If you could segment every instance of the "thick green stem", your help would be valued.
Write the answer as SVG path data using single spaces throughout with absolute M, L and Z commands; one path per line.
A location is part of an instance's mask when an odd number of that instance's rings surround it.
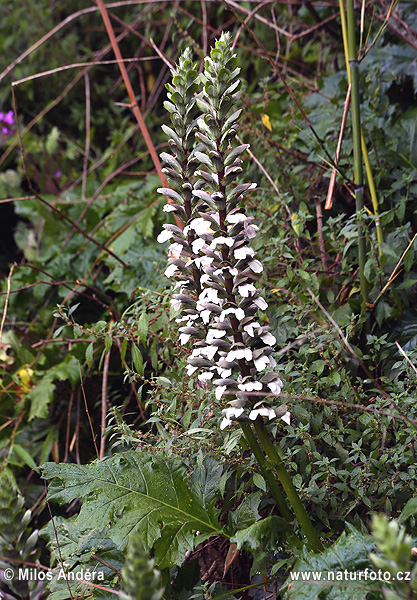
M 318 552 L 323 551 L 323 546 L 317 533 L 313 526 L 304 506 L 292 482 L 291 478 L 279 456 L 270 438 L 261 418 L 258 418 L 255 422 L 255 429 L 262 447 L 273 466 L 297 518 L 309 542 L 312 549 Z
M 354 0 L 347 0 L 348 55 L 351 81 L 352 130 L 353 140 L 354 166 L 354 179 L 355 187 L 356 207 L 358 222 L 358 244 L 359 264 L 360 284 L 362 304 L 362 314 L 365 310 L 365 306 L 368 299 L 368 283 L 365 276 L 366 248 L 366 242 L 363 221 L 363 194 L 364 190 L 363 169 L 363 164 L 361 142 L 360 106 L 359 99 L 359 80 L 355 25 L 354 10 Z
M 239 423 L 250 448 L 256 459 L 263 475 L 268 485 L 269 489 L 282 516 L 288 521 L 292 521 L 293 517 L 287 506 L 284 495 L 283 495 L 273 474 L 266 464 L 265 456 L 254 434 L 250 424 L 244 421 L 239 422 Z

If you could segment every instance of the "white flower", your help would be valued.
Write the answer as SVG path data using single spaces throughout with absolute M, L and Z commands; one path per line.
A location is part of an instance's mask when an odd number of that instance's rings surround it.
M 250 269 L 255 273 L 259 273 L 263 271 L 263 267 L 260 261 L 256 260 L 254 260 L 249 263 L 249 265 Z
M 203 248 L 206 244 L 204 240 L 202 238 L 198 238 L 192 242 L 192 250 L 194 254 L 198 254 L 199 251 L 203 249 Z
M 213 360 L 214 357 L 218 349 L 216 346 L 207 346 L 202 350 L 202 354 L 204 354 L 207 358 L 209 360 Z
M 202 382 L 206 382 L 212 379 L 215 373 L 207 371 L 198 375 L 198 380 Z
M 276 338 L 271 333 L 267 332 L 261 335 L 261 339 L 266 345 L 273 346 L 276 342 Z
M 226 217 L 226 221 L 232 224 L 233 224 L 247 220 L 248 218 L 247 216 L 241 213 L 233 213 L 235 214 L 231 214 Z
M 168 251 L 168 255 L 171 257 L 176 258 L 178 259 L 181 255 L 183 248 L 184 247 L 180 244 L 178 243 L 174 243 L 169 246 Z
M 269 357 L 265 356 L 266 355 L 262 355 L 255 359 L 254 358 L 254 363 L 257 371 L 259 372 L 264 370 L 266 367 L 270 366 L 269 361 Z
M 258 416 L 265 416 L 269 418 L 269 420 L 276 418 L 276 414 L 274 410 L 272 408 L 264 407 L 260 407 L 262 408 L 252 410 L 249 415 L 250 420 L 256 420 Z
M 200 315 L 202 319 L 204 324 L 208 324 L 210 320 L 211 315 L 211 311 L 207 309 L 200 311 Z
M 253 382 L 248 382 L 239 384 L 238 387 L 239 390 L 249 392 L 254 391 L 258 391 L 262 390 L 263 386 L 261 382 L 257 381 L 251 381 Z
M 184 234 L 187 235 L 189 229 L 194 230 L 197 235 L 200 236 L 210 232 L 211 226 L 211 222 L 199 217 L 192 220 L 189 225 L 184 228 Z
M 232 369 L 224 369 L 218 366 L 216 366 L 217 371 L 219 375 L 219 377 L 224 379 L 230 377 L 232 373 Z
M 248 257 L 252 257 L 255 255 L 255 251 L 253 249 L 246 246 L 244 246 L 234 250 L 234 255 L 235 259 L 240 260 L 244 259 Z M 254 262 L 260 262 L 258 261 L 251 261 Z
M 239 349 L 230 350 L 226 357 L 227 362 L 231 362 L 235 360 L 240 360 L 245 358 L 246 360 L 250 361 L 252 358 L 252 351 L 248 348 L 237 348 Z
M 191 336 L 189 334 L 182 333 L 179 337 L 179 342 L 180 340 L 181 345 L 185 345 L 189 340 Z
M 223 418 L 220 425 L 220 429 L 222 430 L 226 428 L 228 426 L 232 424 L 232 421 L 226 418 Z
M 248 283 L 238 287 L 238 291 L 241 296 L 244 297 L 249 297 L 249 294 L 256 292 L 256 289 L 254 285 L 250 283 Z
M 200 269 L 203 267 L 209 267 L 213 261 L 214 259 L 213 257 L 203 256 L 199 257 L 196 257 L 193 261 L 197 268 Z
M 222 300 L 218 298 L 218 291 L 217 289 L 208 287 L 203 290 L 200 294 L 198 299 L 199 303 L 204 302 L 211 302 L 216 304 L 220 304 Z
M 225 310 L 220 314 L 219 321 L 223 323 L 227 315 L 232 314 L 236 317 L 236 319 L 240 321 L 244 319 L 245 318 L 245 314 L 242 308 L 233 309 L 235 308 L 230 308 Z
M 181 301 L 175 298 L 173 299 L 170 300 L 170 301 L 172 308 L 176 311 L 180 310 L 180 309 L 182 305 Z M 178 322 L 179 322 L 178 318 L 177 321 Z
M 223 412 L 225 416 L 222 421 L 220 425 L 220 429 L 222 430 L 229 425 L 232 424 L 233 420 L 238 418 L 244 413 L 244 409 L 242 408 L 237 408 L 231 407 L 221 411 Z
M 226 391 L 227 387 L 225 386 L 217 386 L 215 393 L 216 399 L 219 400 L 220 400 L 223 394 Z
M 189 364 L 186 366 L 186 370 L 189 377 L 190 376 L 196 371 L 197 371 L 197 367 L 193 366 Z
M 213 329 L 209 329 L 207 333 L 206 340 L 207 344 L 211 344 L 214 340 L 221 338 L 226 335 L 226 331 L 225 330 Z
M 199 348 L 196 348 L 192 351 L 191 358 L 198 358 L 202 356 L 202 354 L 203 348 L 197 347 Z
M 167 229 L 165 229 L 158 235 L 157 240 L 159 243 L 163 243 L 169 240 L 174 234 L 173 232 Z
M 173 212 L 177 209 L 171 204 L 165 204 L 163 208 L 163 211 L 166 212 Z
M 266 309 L 268 306 L 267 302 L 261 297 L 260 297 L 253 299 L 254 304 L 261 310 L 266 310 Z
M 259 229 L 259 227 L 255 225 L 251 225 L 247 223 L 245 223 L 244 226 L 245 234 L 247 238 L 248 239 L 252 239 L 256 237 L 256 234 Z
M 244 408 L 227 407 L 229 408 L 223 410 L 222 412 L 224 413 L 226 418 L 231 419 L 235 418 L 236 419 L 240 417 L 244 412 Z
M 244 326 L 244 331 L 248 333 L 251 337 L 255 337 L 255 329 L 258 329 L 262 326 L 257 322 L 255 321 Z
M 223 237 L 225 236 L 220 236 L 218 237 L 213 239 L 213 240 L 210 245 L 210 249 L 215 250 L 218 244 L 223 244 L 229 247 L 231 247 L 232 246 L 234 242 L 233 238 Z
M 164 273 L 167 278 L 169 278 L 173 275 L 178 271 L 178 267 L 174 264 L 170 264 L 167 268 Z
M 281 418 L 281 420 L 282 420 L 289 425 L 290 425 L 290 414 L 288 410 Z
M 279 395 L 283 386 L 282 380 L 278 379 L 267 384 L 273 395 Z

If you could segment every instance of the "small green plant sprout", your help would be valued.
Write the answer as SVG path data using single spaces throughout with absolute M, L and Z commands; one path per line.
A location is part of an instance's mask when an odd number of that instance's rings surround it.
M 0 568 L 1 591 L 7 589 L 14 595 L 7 594 L 7 598 L 15 598 L 19 600 L 29 600 L 34 599 L 41 600 L 47 597 L 48 591 L 43 588 L 43 583 L 39 578 L 21 579 L 18 575 L 18 569 L 30 563 L 32 571 L 34 569 L 33 565 L 37 563 L 40 553 L 38 542 L 38 530 L 32 530 L 29 524 L 32 517 L 31 511 L 24 508 L 24 499 L 19 493 L 12 474 L 7 470 L 3 470 L 0 474 Z
M 184 230 L 172 225 L 165 225 L 165 231 L 157 238 L 162 242 L 171 239 L 169 265 L 164 274 L 177 280 L 173 303 L 176 308 L 183 307 L 182 316 L 176 320 L 180 325 L 180 343 L 185 344 L 192 338 L 194 345 L 187 369 L 189 376 L 198 371 L 199 381 L 211 381 L 216 387 L 216 398 L 229 397 L 229 407 L 225 409 L 221 429 L 235 420 L 255 420 L 259 415 L 274 419 L 279 416 L 289 423 L 289 414 L 285 407 L 277 407 L 266 398 L 280 394 L 282 383 L 277 373 L 272 371 L 276 363 L 272 355 L 275 338 L 270 332 L 268 324 L 261 324 L 257 313 L 266 309 L 268 305 L 253 282 L 263 268 L 250 244 L 258 229 L 241 205 L 244 192 L 254 188 L 256 184 L 235 182 L 242 172 L 240 156 L 249 145 L 232 146 L 238 127 L 238 121 L 241 111 L 236 109 L 240 85 L 239 72 L 228 34 L 224 32 L 205 61 L 204 73 L 199 77 L 204 90 L 195 97 L 197 73 L 191 62 L 189 49 L 182 55 L 172 85 L 167 84 L 170 101 L 166 103 L 174 129 L 163 129 L 171 136 L 170 145 L 176 156 L 161 154 L 168 166 L 165 171 L 180 187 L 180 192 L 164 189 L 159 190 L 175 202 L 166 207 L 184 221 Z M 197 106 L 203 115 L 195 120 Z M 198 171 L 194 166 L 198 164 L 203 165 Z
M 384 597 L 388 600 L 403 600 L 417 597 L 417 564 L 412 559 L 412 537 L 406 534 L 406 530 L 396 520 L 390 521 L 383 515 L 373 515 L 372 524 L 372 535 L 377 545 L 378 553 L 371 553 L 370 558 L 375 567 L 381 570 L 384 575 L 384 581 L 390 582 L 384 590 Z
M 143 546 L 140 535 L 136 532 L 130 536 L 126 559 L 126 563 L 122 571 L 123 585 L 124 592 L 120 597 L 124 600 L 159 600 L 163 597 L 164 589 L 162 583 L 160 570 L 155 569 L 154 560 L 150 559 Z

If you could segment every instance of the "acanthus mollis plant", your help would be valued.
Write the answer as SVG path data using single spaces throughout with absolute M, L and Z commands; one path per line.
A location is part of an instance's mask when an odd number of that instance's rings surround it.
M 225 394 L 233 397 L 222 421 L 222 429 L 234 419 L 255 419 L 260 415 L 289 418 L 289 414 L 280 407 L 275 411 L 262 396 L 279 395 L 282 385 L 279 375 L 269 370 L 277 364 L 271 355 L 276 340 L 269 330 L 269 325 L 259 323 L 258 310 L 266 310 L 267 304 L 254 284 L 254 278 L 264 269 L 249 244 L 258 229 L 240 206 L 244 191 L 254 188 L 256 184 L 244 183 L 236 186 L 236 180 L 242 171 L 240 155 L 250 146 L 243 144 L 232 149 L 231 144 L 236 134 L 241 110 L 235 110 L 240 84 L 239 73 L 227 34 L 223 34 L 205 63 L 205 71 L 201 77 L 204 87 L 201 97 L 194 97 L 196 75 L 187 50 L 180 59 L 177 72 L 168 88 L 170 102 L 166 103 L 175 129 L 163 128 L 171 136 L 170 145 L 176 155 L 161 154 L 168 166 L 165 172 L 180 185 L 180 191 L 161 189 L 173 202 L 166 207 L 186 223 L 183 231 L 172 225 L 167 225 L 158 240 L 171 239 L 169 264 L 165 275 L 176 277 L 179 290 L 175 297 L 175 304 L 184 308 L 180 339 L 183 344 L 194 338 L 194 350 L 189 358 L 188 375 L 200 369 L 199 380 L 214 382 L 218 400 Z M 197 120 L 198 132 L 194 118 L 197 106 L 205 115 Z M 192 149 L 192 140 L 195 136 L 200 143 Z M 195 164 L 203 164 L 203 169 L 196 170 Z
M 165 105 L 170 113 L 173 128 L 164 128 L 174 155 L 164 153 L 160 156 L 168 165 L 164 172 L 178 185 L 178 192 L 165 188 L 158 190 L 168 197 L 170 202 L 165 209 L 173 212 L 184 224 L 184 229 L 168 224 L 158 238 L 160 242 L 170 240 L 169 265 L 164 274 L 176 280 L 176 292 L 172 303 L 183 311 L 179 319 L 181 344 L 193 340 L 193 349 L 188 361 L 187 371 L 190 376 L 197 371 L 199 380 L 215 384 L 217 400 L 226 396 L 229 405 L 223 412 L 222 429 L 237 419 L 267 481 L 281 514 L 288 519 L 292 518 L 282 494 L 265 462 L 265 457 L 250 426 L 253 421 L 259 439 L 279 478 L 312 546 L 320 550 L 321 544 L 287 472 L 266 431 L 262 417 L 290 419 L 285 405 L 276 407 L 269 399 L 280 394 L 282 383 L 274 368 L 276 363 L 272 355 L 275 338 L 257 313 L 268 307 L 255 283 L 263 268 L 250 244 L 259 229 L 243 209 L 243 193 L 257 186 L 252 183 L 237 183 L 242 171 L 241 157 L 249 145 L 234 145 L 241 110 L 235 110 L 241 84 L 229 33 L 223 33 L 206 59 L 204 71 L 198 79 L 188 49 L 183 53 L 173 77 L 173 84 L 167 86 L 169 101 Z

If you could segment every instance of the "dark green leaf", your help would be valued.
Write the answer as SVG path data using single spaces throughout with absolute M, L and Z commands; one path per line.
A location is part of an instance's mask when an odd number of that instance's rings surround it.
M 48 500 L 66 504 L 76 498 L 82 499 L 82 507 L 76 520 L 80 531 L 108 525 L 108 536 L 121 549 L 125 549 L 130 533 L 138 531 L 147 550 L 155 546 L 155 559 L 162 569 L 182 562 L 187 551 L 193 548 L 195 530 L 206 535 L 217 534 L 221 532 L 214 506 L 215 498 L 212 489 L 218 475 L 218 465 L 206 463 L 204 475 L 200 474 L 189 487 L 186 482 L 185 466 L 180 462 L 142 452 L 128 451 L 99 462 L 86 465 L 45 463 L 42 468 L 43 477 L 51 481 L 48 494 Z M 202 489 L 208 491 L 208 499 L 202 499 Z M 156 544 L 163 532 L 163 538 Z

